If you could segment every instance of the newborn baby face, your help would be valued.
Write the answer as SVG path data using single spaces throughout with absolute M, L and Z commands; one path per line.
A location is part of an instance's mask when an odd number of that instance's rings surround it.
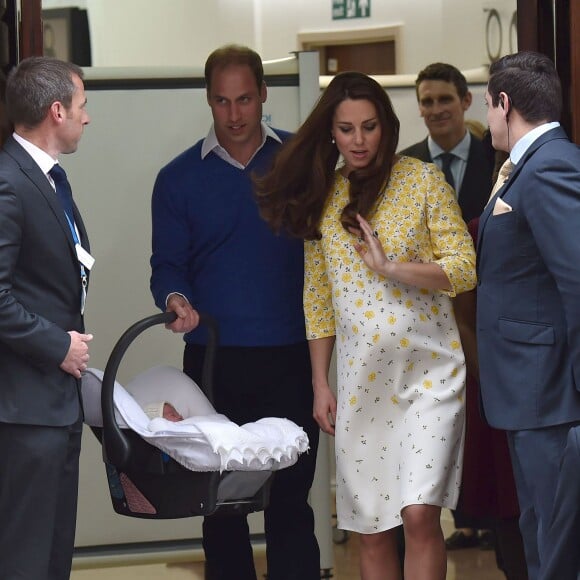
M 163 409 L 163 418 L 170 421 L 175 422 L 181 421 L 184 419 L 171 404 L 165 402 Z

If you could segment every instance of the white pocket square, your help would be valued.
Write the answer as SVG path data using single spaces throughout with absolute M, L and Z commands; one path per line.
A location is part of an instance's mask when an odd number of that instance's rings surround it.
M 497 198 L 493 209 L 492 215 L 499 215 L 505 213 L 511 212 L 513 209 L 510 205 L 505 202 L 500 198 Z

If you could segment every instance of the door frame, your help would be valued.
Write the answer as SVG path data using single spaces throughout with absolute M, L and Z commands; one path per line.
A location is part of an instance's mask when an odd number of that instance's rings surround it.
M 323 59 L 322 49 L 327 46 L 332 45 L 347 45 L 380 42 L 393 41 L 395 45 L 395 70 L 400 72 L 402 65 L 400 49 L 401 50 L 402 43 L 400 42 L 403 28 L 402 24 L 390 26 L 359 29 L 348 29 L 300 32 L 297 35 L 299 50 L 319 50 Z

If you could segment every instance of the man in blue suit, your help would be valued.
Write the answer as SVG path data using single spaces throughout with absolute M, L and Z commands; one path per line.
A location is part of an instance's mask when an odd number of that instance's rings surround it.
M 549 553 L 547 535 L 556 498 L 560 465 L 570 429 L 580 422 L 580 238 L 580 151 L 568 138 L 558 122 L 562 106 L 560 83 L 553 62 L 538 53 L 522 52 L 504 57 L 491 66 L 486 98 L 489 125 L 494 147 L 509 152 L 513 168 L 510 176 L 488 203 L 480 220 L 478 250 L 478 278 L 477 334 L 480 362 L 481 395 L 486 418 L 491 425 L 507 432 L 521 512 L 520 522 L 530 580 L 541 578 Z

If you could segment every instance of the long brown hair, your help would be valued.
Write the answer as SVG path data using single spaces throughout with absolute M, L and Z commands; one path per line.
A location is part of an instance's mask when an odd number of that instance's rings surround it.
M 334 180 L 334 173 L 339 156 L 338 149 L 331 139 L 331 129 L 336 108 L 346 99 L 370 101 L 375 106 L 382 131 L 377 155 L 368 166 L 351 172 L 348 177 L 350 182 L 349 201 L 342 213 L 341 221 L 346 230 L 350 226 L 358 227 L 356 213 L 368 217 L 390 176 L 398 143 L 400 125 L 386 92 L 376 81 L 364 74 L 356 72 L 345 72 L 334 77 L 306 120 L 296 133 L 280 150 L 269 173 L 260 178 L 255 178 L 257 200 L 261 215 L 275 232 L 284 231 L 294 236 L 305 239 L 317 239 L 321 237 L 319 226 L 325 203 Z

